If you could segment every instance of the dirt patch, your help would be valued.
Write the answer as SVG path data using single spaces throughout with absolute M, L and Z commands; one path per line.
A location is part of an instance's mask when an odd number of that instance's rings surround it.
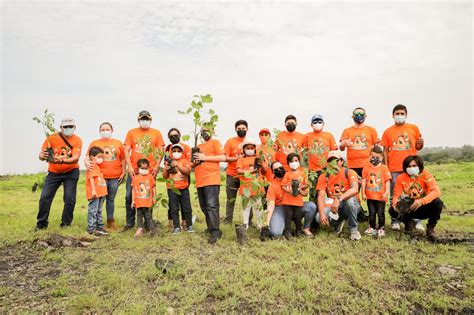
M 445 244 L 460 244 L 464 243 L 474 245 L 474 233 L 464 233 L 446 232 L 448 233 L 438 234 L 437 237 L 436 243 Z
M 474 209 L 470 209 L 468 210 L 447 210 L 447 212 L 449 215 L 456 216 L 474 216 Z
M 46 248 L 50 250 L 57 249 L 63 247 L 89 247 L 96 238 L 91 236 L 92 237 L 80 237 L 82 238 L 65 237 L 58 234 L 51 234 L 45 239 L 37 239 L 33 242 L 39 247 L 42 248 Z

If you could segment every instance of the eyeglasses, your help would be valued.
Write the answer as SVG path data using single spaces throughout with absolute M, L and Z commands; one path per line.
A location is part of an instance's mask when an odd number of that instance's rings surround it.
M 270 135 L 267 133 L 261 133 L 260 136 L 267 137 Z

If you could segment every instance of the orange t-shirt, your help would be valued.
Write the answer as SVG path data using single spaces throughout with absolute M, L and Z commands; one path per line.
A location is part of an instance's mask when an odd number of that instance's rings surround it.
M 185 175 L 182 174 L 178 168 L 175 169 L 177 169 L 177 173 L 173 174 L 169 174 L 169 177 L 167 183 L 167 188 L 171 190 L 171 184 L 169 180 L 172 180 L 174 183 L 174 188 L 179 189 L 184 189 L 189 187 L 189 177 Z M 178 165 L 182 167 L 190 167 L 191 165 L 189 160 L 183 157 L 181 159 L 177 160 L 175 160 Z
M 318 179 L 316 188 L 319 192 L 319 190 L 324 190 L 329 198 L 333 198 L 341 195 L 351 187 L 351 184 L 356 183 L 358 184 L 358 176 L 356 172 L 350 169 L 347 172 L 347 179 L 344 172 L 346 172 L 344 167 L 342 167 L 339 172 L 335 175 L 329 176 L 329 180 L 327 180 L 327 174 L 323 173 Z
M 292 171 L 286 172 L 281 182 L 281 187 L 285 186 L 291 190 L 293 180 L 297 180 L 303 185 L 307 185 L 307 177 L 303 169 L 299 168 L 296 172 Z M 294 196 L 291 194 L 286 193 L 288 192 L 283 191 L 283 199 L 282 204 L 285 205 L 299 206 L 303 206 L 304 203 L 302 195 Z
M 337 150 L 337 145 L 335 141 L 334 137 L 331 133 L 323 131 L 318 132 L 314 131 L 305 134 L 304 146 L 307 150 L 309 161 L 308 169 L 311 171 L 319 171 L 326 167 L 327 163 L 327 158 L 329 151 L 333 150 Z
M 132 180 L 132 188 L 134 192 L 134 198 L 135 208 L 149 208 L 153 206 L 153 189 L 155 186 L 155 180 L 151 174 L 143 175 L 137 174 L 139 175 L 134 176 Z
M 240 155 L 241 153 L 241 149 L 239 146 L 245 139 L 246 138 L 236 137 L 235 137 L 228 139 L 224 146 L 224 150 L 226 155 L 226 157 L 236 157 Z M 233 161 L 235 162 L 228 162 L 227 167 L 226 174 L 230 176 L 234 176 L 234 177 L 238 175 L 236 167 L 237 165 L 237 161 Z
M 196 187 L 198 188 L 206 186 L 217 185 L 221 185 L 220 168 L 220 162 L 210 162 L 206 161 L 197 165 L 195 169 Z M 211 139 L 206 142 L 199 145 L 200 153 L 210 156 L 222 155 L 226 153 L 225 152 L 219 140 L 215 139 Z
M 131 146 L 131 163 L 134 170 L 136 174 L 138 172 L 137 161 L 142 158 L 145 158 L 149 160 L 150 164 L 149 168 L 152 169 L 155 167 L 156 162 L 152 153 L 147 157 L 142 156 L 142 149 L 139 140 L 145 135 L 149 135 L 151 139 L 151 144 L 154 149 L 158 148 L 159 150 L 163 150 L 165 144 L 161 133 L 159 130 L 151 128 L 147 129 L 135 128 L 130 130 L 127 134 L 124 144 Z
M 268 202 L 273 201 L 275 204 L 275 206 L 281 206 L 283 202 L 283 196 L 284 192 L 281 185 L 281 179 L 274 179 L 270 184 L 268 188 L 266 198 Z
M 92 170 L 86 172 L 86 196 L 87 200 L 91 200 L 92 198 L 92 188 L 90 182 L 90 178 L 94 178 L 94 184 L 95 188 L 98 198 L 105 196 L 108 194 L 107 187 L 107 185 L 100 168 L 97 164 L 94 164 Z
M 386 165 L 380 165 L 376 167 L 369 163 L 369 165 L 363 168 L 362 177 L 366 182 L 366 186 L 365 193 L 368 200 L 387 201 L 382 197 L 386 190 L 386 182 L 392 179 L 391 173 Z
M 192 151 L 190 146 L 182 142 L 178 143 L 183 147 L 183 158 L 184 158 L 190 161 L 191 159 Z M 167 150 L 171 157 L 172 152 L 172 148 L 173 144 L 168 144 L 166 148 Z
M 48 137 L 48 139 L 44 141 L 41 149 L 42 151 L 49 147 L 53 149 L 54 153 L 54 157 L 59 158 L 70 158 L 74 155 L 78 153 L 80 157 L 82 146 L 82 140 L 77 136 L 73 134 L 72 136 L 66 139 L 72 145 L 72 150 L 69 148 L 59 135 L 60 134 L 56 133 Z M 49 163 L 48 170 L 49 172 L 58 173 L 65 173 L 75 169 L 79 168 L 78 162 L 72 164 L 61 164 Z
M 398 125 L 393 125 L 384 131 L 382 139 L 382 144 L 388 152 L 388 166 L 391 172 L 402 172 L 403 170 L 402 164 L 404 159 L 408 156 L 417 154 L 416 146 L 416 140 L 421 137 L 421 133 L 416 125 L 406 123 L 400 126 Z
M 239 175 L 239 180 L 240 178 L 241 184 L 239 190 L 240 195 L 244 195 L 244 189 L 247 188 L 250 192 L 250 196 L 255 196 L 259 193 L 263 193 L 264 189 L 263 182 L 259 172 L 255 174 L 251 174 L 253 178 L 247 178 L 242 174 Z M 246 156 L 238 159 L 237 162 L 236 169 L 246 171 L 252 171 L 255 162 L 256 156 L 250 157 Z M 257 180 L 260 184 L 260 189 L 255 189 L 252 184 L 252 180 Z
M 104 151 L 103 158 L 103 162 L 99 166 L 105 179 L 110 179 L 119 178 L 122 173 L 122 162 L 124 159 L 124 149 L 123 145 L 119 140 L 115 139 L 99 139 L 93 141 L 89 146 L 87 152 L 89 152 L 90 148 L 94 146 L 100 147 Z
M 283 131 L 278 134 L 276 141 L 277 147 L 277 157 L 278 161 L 282 164 L 287 172 L 290 171 L 286 158 L 289 153 L 297 153 L 301 156 L 301 151 L 304 146 L 305 136 L 298 132 L 294 131 L 294 132 Z
M 276 161 L 276 146 L 272 146 L 267 143 L 267 144 L 263 145 L 263 144 L 257 146 L 257 153 L 259 157 L 263 157 L 263 161 L 262 166 L 266 168 L 267 172 L 265 173 L 265 177 L 268 183 L 269 182 L 273 180 L 273 175 L 271 169 L 269 169 L 272 163 Z
M 371 150 L 375 144 L 379 141 L 377 131 L 372 127 L 364 125 L 363 127 L 359 128 L 353 126 L 349 128 L 344 129 L 340 141 L 345 140 L 349 140 L 352 142 L 352 146 L 347 147 L 347 164 L 349 168 L 362 168 L 370 164 L 369 159 L 370 154 Z
M 396 180 L 392 202 L 393 206 L 395 207 L 400 198 L 400 197 L 408 196 L 416 200 L 420 199 L 424 205 L 425 205 L 431 202 L 435 199 L 440 197 L 441 193 L 439 188 L 434 177 L 427 170 L 423 170 L 423 171 L 419 176 L 415 177 L 411 177 L 405 172 L 399 175 Z

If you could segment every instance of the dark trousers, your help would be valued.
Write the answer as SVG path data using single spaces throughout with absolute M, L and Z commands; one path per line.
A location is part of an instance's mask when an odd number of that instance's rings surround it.
M 154 225 L 151 214 L 151 208 L 145 207 L 141 207 L 136 209 L 137 215 L 137 224 L 138 228 L 145 228 L 149 231 L 153 231 L 154 227 Z
M 385 223 L 385 207 L 386 203 L 384 201 L 372 200 L 367 200 L 367 204 L 369 212 L 369 226 L 374 229 L 376 229 L 376 217 L 378 217 L 378 229 L 380 229 L 384 227 Z
M 230 221 L 232 221 L 234 212 L 235 204 L 237 196 L 238 189 L 240 188 L 240 180 L 238 177 L 234 177 L 229 175 L 227 175 L 226 180 L 226 219 Z
M 302 207 L 298 206 L 287 205 L 283 205 L 284 210 L 285 214 L 285 231 L 290 231 L 291 229 L 291 221 L 294 221 L 295 223 L 296 228 L 296 232 L 301 232 L 302 228 Z
M 175 193 L 172 189 L 167 189 L 168 195 L 169 206 L 171 217 L 173 221 L 174 228 L 180 228 L 179 211 L 181 207 L 181 209 L 183 218 L 186 222 L 186 226 L 188 227 L 192 226 L 192 209 L 189 190 L 188 188 L 180 189 L 180 194 Z
M 222 233 L 219 228 L 220 221 L 219 212 L 219 199 L 220 185 L 211 185 L 197 188 L 198 199 L 201 209 L 205 216 L 208 230 L 212 236 L 222 237 Z
M 49 172 L 46 177 L 43 186 L 39 203 L 39 209 L 37 217 L 37 228 L 46 228 L 48 225 L 48 220 L 52 203 L 58 188 L 63 185 L 64 194 L 63 196 L 64 206 L 61 221 L 63 225 L 71 225 L 73 218 L 73 214 L 76 202 L 77 184 L 79 177 L 79 169 L 75 169 L 65 173 L 57 173 Z
M 405 214 L 403 216 L 399 216 L 398 212 L 397 212 L 391 206 L 389 210 L 390 215 L 394 218 L 398 218 L 398 220 L 406 224 L 409 220 L 414 219 L 428 219 L 428 226 L 436 226 L 436 225 L 440 218 L 440 215 L 443 209 L 443 203 L 440 198 L 436 198 L 430 203 L 422 206 L 415 210 Z
M 359 177 L 362 177 L 363 168 L 350 168 L 357 173 Z

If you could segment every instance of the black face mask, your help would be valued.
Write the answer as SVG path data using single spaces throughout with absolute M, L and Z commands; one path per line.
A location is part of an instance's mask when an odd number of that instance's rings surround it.
M 246 136 L 247 131 L 245 130 L 237 130 L 237 134 L 239 138 L 240 137 L 242 138 Z
M 283 178 L 285 174 L 285 169 L 283 167 L 279 167 L 281 168 L 278 168 L 274 170 L 273 171 L 273 175 L 274 173 L 275 177 L 279 178 Z
M 286 127 L 287 131 L 291 132 L 295 131 L 296 127 L 296 124 L 292 123 L 290 123 L 286 125 Z
M 379 158 L 373 157 L 371 158 L 370 159 L 370 163 L 375 166 L 379 164 L 381 161 Z
M 175 144 L 179 143 L 180 139 L 180 136 L 178 135 L 172 135 L 168 137 L 170 138 L 169 139 L 172 144 Z
M 208 141 L 211 137 L 209 133 L 207 132 L 201 132 L 201 137 L 206 141 Z

